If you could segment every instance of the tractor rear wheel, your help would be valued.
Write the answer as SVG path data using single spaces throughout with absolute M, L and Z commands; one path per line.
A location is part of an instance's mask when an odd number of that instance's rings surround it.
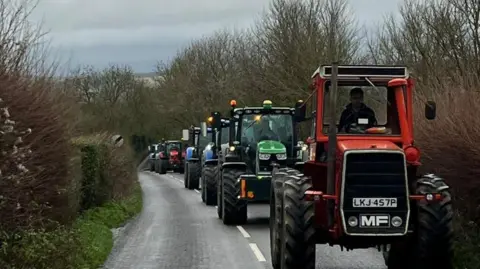
M 452 225 L 453 213 L 451 195 L 446 184 L 443 179 L 431 174 L 423 176 L 417 180 L 415 194 L 420 195 L 425 195 L 431 193 L 438 193 L 442 195 L 443 200 L 436 202 L 428 202 L 424 200 L 417 202 L 417 205 L 411 210 L 416 210 L 414 215 L 418 216 L 415 224 L 416 230 L 412 237 L 408 238 L 406 244 L 400 246 L 392 245 L 386 258 L 386 263 L 389 269 L 406 268 L 418 268 L 427 269 L 432 268 L 453 269 L 453 223 Z
M 223 210 L 222 217 L 223 223 L 227 225 L 236 225 L 245 224 L 247 220 L 247 201 L 238 199 L 240 192 L 240 183 L 238 182 L 238 178 L 245 173 L 243 170 L 236 168 L 226 168 L 223 173 L 222 186 L 222 212 Z
M 286 177 L 283 189 L 282 206 L 282 228 L 280 236 L 281 239 L 279 267 L 283 269 L 315 269 L 315 236 L 314 219 L 315 215 L 313 202 L 304 200 L 305 191 L 312 188 L 311 179 L 298 171 L 296 174 L 290 173 Z
M 168 160 L 160 160 L 160 164 L 159 171 L 160 174 L 166 174 L 167 170 Z
M 186 162 L 185 165 L 186 172 L 184 174 L 184 187 L 187 188 L 188 188 L 188 181 L 189 169 L 188 162 Z
M 189 168 L 189 172 L 188 170 L 189 175 L 188 182 L 188 189 L 192 190 L 194 189 L 198 189 L 199 187 L 199 182 L 201 174 L 201 167 L 199 162 L 193 162 L 195 163 L 190 163 Z
M 203 183 L 206 185 L 202 185 L 202 190 L 204 190 L 205 197 L 205 201 L 206 205 L 217 205 L 217 197 L 216 188 L 217 190 L 216 182 L 218 175 L 218 166 L 209 165 L 205 167 L 204 172 L 204 178 Z
M 270 221 L 269 225 L 270 233 L 270 245 L 272 261 L 272 267 L 275 269 L 280 269 L 280 254 L 281 237 L 282 213 L 282 206 L 283 187 L 286 177 L 288 168 L 282 168 L 275 172 L 272 176 L 272 185 L 270 195 L 271 198 L 270 203 Z

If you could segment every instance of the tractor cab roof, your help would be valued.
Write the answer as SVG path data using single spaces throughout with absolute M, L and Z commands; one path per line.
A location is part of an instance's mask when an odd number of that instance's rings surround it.
M 169 143 L 182 143 L 182 141 L 178 140 L 168 140 L 164 142 L 168 144 Z
M 374 65 L 339 65 L 337 75 L 338 80 L 347 80 L 351 81 L 360 80 L 364 80 L 367 78 L 372 81 L 386 81 L 397 78 L 400 79 L 409 79 L 409 72 L 405 66 L 396 66 Z M 332 65 L 322 65 L 313 73 L 312 78 L 319 78 L 327 80 L 331 79 L 332 75 Z
M 273 107 L 269 108 L 259 107 L 246 107 L 242 108 L 236 108 L 234 109 L 234 113 L 239 115 L 246 114 L 294 114 L 295 109 L 290 107 Z

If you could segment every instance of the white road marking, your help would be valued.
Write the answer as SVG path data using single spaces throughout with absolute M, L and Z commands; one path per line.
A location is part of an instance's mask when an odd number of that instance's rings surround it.
M 200 194 L 200 191 L 196 189 L 194 191 Z
M 259 262 L 266 262 L 266 260 L 264 256 L 261 252 L 257 245 L 254 243 L 249 243 L 250 247 L 254 253 Z
M 249 238 L 251 237 L 247 231 L 241 226 L 236 226 L 237 228 L 240 232 L 245 238 Z

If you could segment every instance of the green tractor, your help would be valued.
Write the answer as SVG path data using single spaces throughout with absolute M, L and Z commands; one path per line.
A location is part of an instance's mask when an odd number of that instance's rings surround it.
M 297 145 L 297 118 L 296 114 L 305 113 L 305 107 L 302 101 L 297 102 L 295 108 L 287 107 L 273 107 L 271 101 L 265 100 L 262 107 L 252 107 L 236 108 L 236 101 L 232 99 L 231 104 L 229 135 L 229 142 L 227 147 L 220 152 L 219 163 L 221 173 L 218 182 L 218 213 L 224 224 L 242 224 L 247 222 L 247 206 L 248 202 L 265 203 L 270 203 L 270 195 L 272 172 L 277 169 L 288 167 L 303 170 L 303 160 L 299 158 L 302 147 Z

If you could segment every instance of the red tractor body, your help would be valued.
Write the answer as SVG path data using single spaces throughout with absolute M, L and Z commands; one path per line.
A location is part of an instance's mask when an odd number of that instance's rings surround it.
M 383 251 L 388 268 L 452 268 L 451 226 L 452 212 L 448 187 L 442 179 L 430 174 L 422 176 L 417 175 L 417 169 L 420 165 L 420 150 L 414 145 L 413 132 L 413 89 L 414 83 L 405 67 L 391 66 L 320 66 L 313 76 L 312 132 L 307 142 L 309 146 L 309 156 L 303 167 L 303 171 L 296 171 L 292 169 L 275 171 L 273 180 L 271 228 L 272 263 L 274 268 L 290 269 L 297 268 L 310 269 L 315 267 L 315 244 L 339 245 L 347 249 L 376 247 Z M 435 102 L 427 102 L 425 109 L 427 119 L 435 119 Z M 351 103 L 344 108 L 336 106 L 337 100 Z M 305 107 L 296 110 L 297 115 L 305 115 Z

